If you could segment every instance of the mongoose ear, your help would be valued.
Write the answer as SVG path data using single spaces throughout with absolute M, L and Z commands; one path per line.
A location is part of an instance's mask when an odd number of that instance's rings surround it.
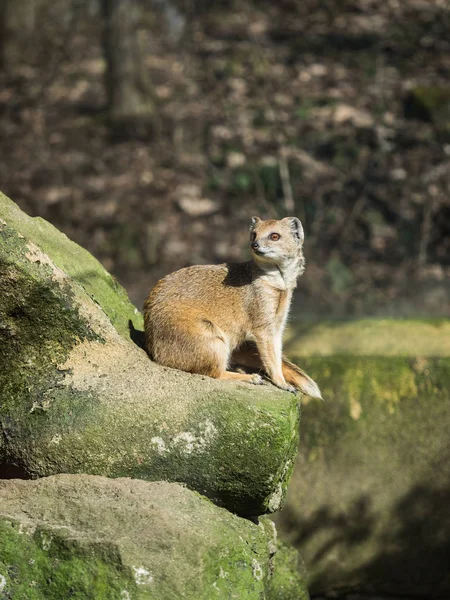
M 301 222 L 298 218 L 294 217 L 288 217 L 282 220 L 283 222 L 288 223 L 293 235 L 296 239 L 301 246 L 304 241 L 304 231 Z
M 252 231 L 256 226 L 256 225 L 260 223 L 261 221 L 261 219 L 257 217 L 253 217 L 251 218 L 250 231 Z

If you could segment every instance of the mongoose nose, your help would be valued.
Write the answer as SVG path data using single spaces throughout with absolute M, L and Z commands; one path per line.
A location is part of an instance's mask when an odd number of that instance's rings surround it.
M 259 243 L 255 241 L 251 244 L 251 247 L 252 249 L 257 250 L 259 247 Z

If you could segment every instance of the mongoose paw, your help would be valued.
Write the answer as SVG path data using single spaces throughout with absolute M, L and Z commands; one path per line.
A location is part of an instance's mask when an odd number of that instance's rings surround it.
M 296 394 L 298 393 L 298 389 L 295 387 L 291 385 L 287 384 L 281 384 L 276 386 L 283 390 L 291 393 Z
M 255 373 L 252 377 L 251 381 L 249 381 L 253 384 L 258 385 L 262 385 L 264 382 L 262 376 L 257 373 Z

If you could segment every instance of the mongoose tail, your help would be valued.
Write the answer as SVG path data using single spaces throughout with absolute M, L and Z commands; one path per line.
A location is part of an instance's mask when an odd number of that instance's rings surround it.
M 304 394 L 312 398 L 323 399 L 319 388 L 315 381 L 299 367 L 283 356 L 282 359 L 282 369 L 283 375 L 287 383 L 292 385 Z M 252 369 L 265 370 L 257 348 L 256 344 L 252 342 L 245 342 L 241 347 L 234 352 L 232 356 L 232 364 L 236 366 L 243 366 Z
M 290 361 L 284 356 L 282 358 L 282 371 L 285 378 L 286 382 L 291 384 L 309 397 L 323 400 L 320 390 L 316 382 L 299 367 Z

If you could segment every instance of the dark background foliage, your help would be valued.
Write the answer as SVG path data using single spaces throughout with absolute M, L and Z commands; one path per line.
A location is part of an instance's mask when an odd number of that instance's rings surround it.
M 46 218 L 96 255 L 124 284 L 138 307 L 155 280 L 169 271 L 191 264 L 246 259 L 248 218 L 296 215 L 302 219 L 306 234 L 307 270 L 299 285 L 296 308 L 306 314 L 346 315 L 351 314 L 449 315 L 450 248 L 450 12 L 447 0 L 289 0 L 269 1 L 124 0 L 3 0 L 0 4 L 1 51 L 0 94 L 0 188 L 29 213 Z

